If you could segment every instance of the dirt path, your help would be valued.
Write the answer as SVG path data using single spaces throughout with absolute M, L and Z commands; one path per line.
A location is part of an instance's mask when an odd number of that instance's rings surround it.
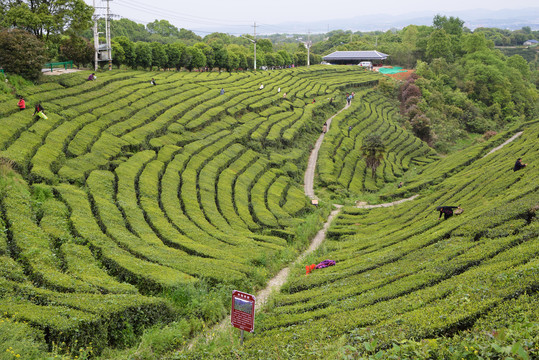
M 325 133 L 322 133 L 317 140 L 309 158 L 308 163 L 304 178 L 304 191 L 307 196 L 312 199 L 317 199 L 314 193 L 314 181 L 316 165 L 318 157 L 318 153 L 321 145 L 324 138 Z M 347 104 L 346 106 L 330 118 L 327 121 L 327 131 L 329 131 L 332 119 L 341 112 L 348 108 L 350 106 Z
M 506 145 L 513 141 L 517 138 L 523 134 L 523 131 L 519 131 L 521 132 L 518 132 L 509 139 L 500 145 L 492 149 L 485 155 L 482 157 L 484 158 L 489 155 L 497 151 L 502 148 Z
M 357 208 L 369 209 L 372 208 L 389 207 L 392 206 L 408 201 L 415 199 L 418 195 L 417 194 L 407 198 L 388 203 L 384 203 L 380 204 L 370 205 L 365 202 L 357 202 L 356 205 Z
M 335 205 L 338 209 L 333 210 L 327 220 L 322 229 L 318 231 L 318 232 L 313 239 L 308 249 L 305 250 L 290 266 L 283 269 L 273 278 L 268 283 L 267 287 L 259 292 L 256 298 L 257 305 L 257 310 L 261 309 L 265 304 L 270 294 L 274 291 L 278 291 L 285 282 L 292 266 L 299 262 L 303 261 L 307 255 L 316 250 L 322 243 L 325 239 L 327 230 L 335 217 L 340 212 L 342 205 Z
M 259 311 L 266 303 L 272 292 L 279 291 L 282 286 L 285 282 L 290 272 L 290 268 L 305 258 L 309 254 L 317 249 L 325 239 L 327 230 L 335 217 L 340 212 L 342 205 L 333 205 L 337 208 L 332 211 L 323 227 L 315 236 L 311 242 L 310 246 L 290 265 L 282 269 L 278 274 L 268 281 L 267 286 L 256 295 L 256 307 L 255 311 Z M 306 196 L 312 199 L 317 199 L 313 188 L 316 164 L 320 147 L 324 138 L 325 133 L 322 133 L 316 142 L 309 158 L 304 180 L 305 184 L 304 189 Z M 224 320 L 194 338 L 187 347 L 190 351 L 193 347 L 197 341 L 203 340 L 207 342 L 211 341 L 217 333 L 231 327 L 230 320 L 227 316 Z M 341 112 L 349 107 L 347 104 L 344 108 L 327 120 L 327 132 L 329 130 L 332 119 Z
M 269 281 L 265 289 L 261 290 L 256 297 L 257 305 L 257 310 L 261 309 L 265 304 L 270 294 L 274 291 L 278 291 L 285 282 L 292 266 L 301 261 L 309 254 L 317 249 L 321 244 L 325 238 L 327 230 L 335 217 L 339 213 L 342 206 L 340 205 L 334 205 L 337 209 L 332 211 L 323 227 L 315 236 L 311 242 L 310 246 L 288 267 L 284 268 L 274 277 Z M 307 167 L 304 178 L 304 189 L 305 195 L 312 199 L 317 199 L 314 193 L 314 184 L 315 170 L 318 157 L 318 153 L 326 133 L 321 133 L 314 146 L 309 158 Z M 332 119 L 351 105 L 346 104 L 344 108 L 340 110 L 326 121 L 327 127 L 327 131 L 329 131 Z

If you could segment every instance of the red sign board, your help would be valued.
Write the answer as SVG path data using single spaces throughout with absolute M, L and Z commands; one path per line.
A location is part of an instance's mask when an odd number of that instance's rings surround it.
M 255 296 L 235 290 L 234 290 L 232 294 L 231 322 L 234 327 L 250 332 L 254 331 L 255 302 Z

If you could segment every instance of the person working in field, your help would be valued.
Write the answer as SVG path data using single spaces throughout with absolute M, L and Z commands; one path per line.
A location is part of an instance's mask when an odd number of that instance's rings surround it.
M 21 111 L 24 110 L 25 110 L 26 106 L 24 98 L 21 96 L 19 101 L 17 105 L 18 105 L 18 106 Z
M 444 220 L 448 220 L 447 219 L 455 214 L 458 215 L 462 213 L 464 211 L 458 206 L 439 206 L 435 208 L 437 209 L 436 210 L 440 212 L 440 215 L 438 219 L 439 219 L 443 216 L 444 216 Z M 453 209 L 458 209 L 454 211 Z
M 33 116 L 37 115 L 39 117 L 43 119 L 48 119 L 48 118 L 44 113 L 44 109 L 40 103 L 37 103 L 35 106 L 35 110 L 33 114 Z
M 155 86 L 156 84 L 156 83 L 154 79 L 155 78 L 152 78 L 150 83 Z
M 522 163 L 522 159 L 520 158 L 519 157 L 515 163 L 513 170 L 515 172 L 527 166 L 527 164 Z
M 91 73 L 93 74 L 89 75 L 88 79 L 86 80 L 91 81 L 96 80 L 97 77 L 96 77 L 95 73 Z

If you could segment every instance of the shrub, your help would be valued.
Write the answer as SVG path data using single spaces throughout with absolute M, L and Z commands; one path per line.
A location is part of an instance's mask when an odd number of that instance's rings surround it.
M 35 36 L 25 31 L 17 29 L 5 29 L 0 32 L 0 49 L 3 49 L 0 53 L 0 64 L 8 74 L 11 73 L 19 75 L 31 80 L 37 80 L 41 74 L 41 70 L 46 61 L 46 52 L 45 47 L 41 41 Z

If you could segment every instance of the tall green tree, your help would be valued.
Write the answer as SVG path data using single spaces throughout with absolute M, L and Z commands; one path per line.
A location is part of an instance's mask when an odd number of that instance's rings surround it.
M 124 61 L 119 63 L 135 68 L 136 66 L 136 61 L 135 44 L 125 36 L 113 37 L 113 41 L 121 46 L 123 50 L 124 54 Z M 114 46 L 113 49 L 114 51 Z M 114 55 L 113 58 L 114 60 Z
M 135 46 L 135 52 L 136 56 L 135 67 L 150 68 L 152 65 L 152 49 L 149 43 L 143 42 L 137 42 Z
M 160 43 L 156 42 L 151 42 L 150 45 L 152 53 L 151 69 L 154 66 L 156 66 L 158 70 L 165 67 L 168 61 L 166 50 L 164 45 Z
M 202 42 L 197 42 L 194 46 L 201 50 L 204 55 L 206 59 L 206 65 L 210 70 L 211 71 L 215 65 L 215 55 L 212 47 L 207 44 Z
M 91 63 L 94 59 L 94 55 L 95 53 L 93 45 L 86 39 L 76 35 L 72 35 L 63 39 L 60 43 L 60 61 L 67 61 L 72 60 L 74 64 L 78 67 Z
M 463 27 L 464 21 L 458 18 L 452 16 L 448 18 L 437 13 L 433 20 L 433 27 L 438 30 L 443 29 L 447 34 L 452 35 L 460 36 L 463 32 Z
M 200 68 L 206 66 L 206 60 L 204 55 L 202 51 L 198 48 L 193 46 L 188 46 L 182 54 L 182 62 L 186 68 L 190 71 L 196 68 Z
M 121 65 L 126 63 L 125 51 L 121 45 L 117 42 L 116 41 L 112 41 L 111 43 L 112 47 L 112 56 L 113 58 L 112 63 L 120 69 Z
M 164 37 L 179 37 L 180 33 L 176 27 L 166 20 L 155 20 L 155 21 L 147 24 L 146 27 L 150 34 L 157 34 Z
M 218 70 L 224 69 L 226 68 L 228 60 L 228 53 L 225 47 L 220 45 L 221 44 L 215 44 L 213 47 L 214 52 L 215 60 L 214 66 L 218 68 L 220 69 Z
M 444 29 L 438 29 L 433 32 L 430 36 L 427 45 L 426 54 L 429 59 L 444 58 L 449 61 L 453 61 L 453 56 L 451 48 L 451 39 L 448 35 Z
M 0 65 L 6 72 L 20 75 L 31 80 L 35 80 L 39 78 L 42 68 L 46 61 L 46 50 L 43 43 L 34 35 L 23 30 L 15 29 L 5 29 L 0 32 Z
M 168 61 L 167 62 L 166 67 L 169 68 L 174 68 L 179 71 L 180 70 L 182 66 L 181 61 L 181 57 L 184 50 L 185 52 L 185 46 L 181 43 L 172 43 L 174 44 L 169 44 L 165 45 L 165 49 L 167 56 Z
M 370 134 L 363 139 L 363 143 L 360 149 L 364 158 L 366 162 L 366 166 L 371 169 L 371 174 L 373 179 L 377 178 L 376 177 L 376 170 L 381 163 L 382 162 L 386 149 L 379 134 Z
M 112 20 L 110 24 L 111 28 L 111 33 L 115 36 L 121 37 L 125 37 L 133 42 L 144 41 L 148 41 L 150 34 L 146 28 L 143 24 L 139 24 L 131 20 L 124 18 L 117 20 Z M 104 28 L 104 21 L 100 20 L 99 28 Z
M 50 36 L 59 35 L 69 31 L 74 34 L 79 35 L 87 29 L 91 27 L 91 18 L 94 10 L 82 0 L 18 0 L 16 1 L 3 1 L 4 15 L 0 21 L 0 26 L 8 28 L 19 28 L 32 33 L 39 38 L 44 40 L 48 40 Z

